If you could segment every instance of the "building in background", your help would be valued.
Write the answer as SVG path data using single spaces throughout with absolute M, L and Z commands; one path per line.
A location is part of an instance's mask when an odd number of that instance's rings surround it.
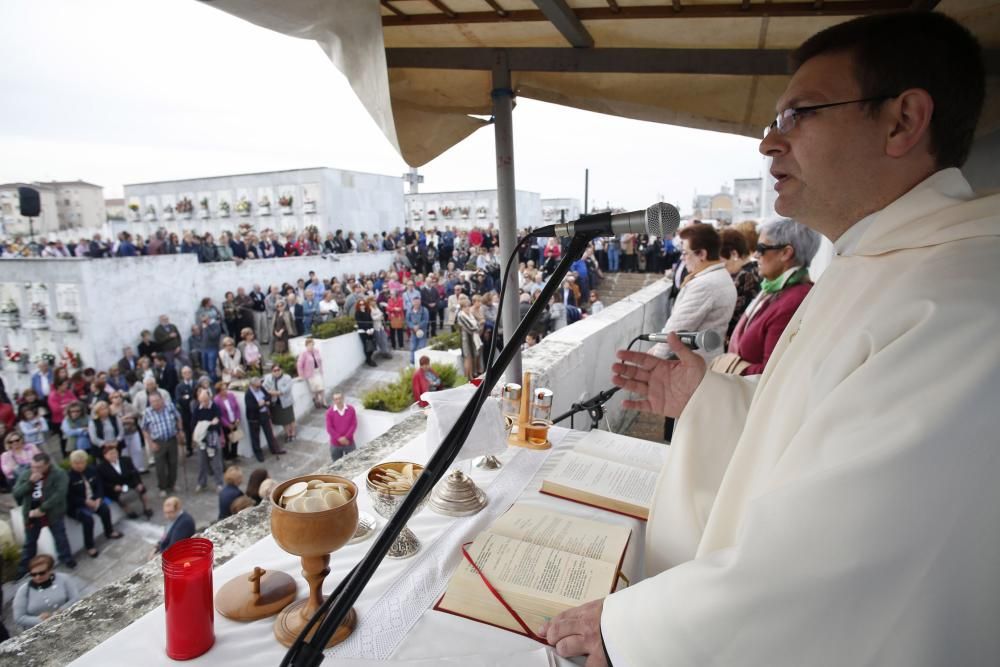
M 695 195 L 692 205 L 693 212 L 691 217 L 705 221 L 716 221 L 723 224 L 730 224 L 733 219 L 733 196 L 728 185 L 723 185 L 720 192 L 709 195 Z
M 59 220 L 54 188 L 36 183 L 8 183 L 0 185 L 0 235 L 10 238 L 17 236 L 22 236 L 26 238 L 32 233 L 37 236 L 59 231 Z M 20 215 L 20 200 L 18 192 L 18 187 L 30 187 L 39 191 L 41 207 L 40 216 L 30 219 Z
M 56 181 L 39 183 L 38 185 L 48 187 L 54 191 L 57 213 L 59 231 L 83 229 L 91 231 L 100 231 L 105 225 L 107 220 L 102 186 L 79 180 L 73 181 Z
M 570 198 L 546 198 L 541 200 L 542 212 L 542 225 L 556 224 L 576 220 L 582 215 L 581 201 Z
M 456 227 L 460 229 L 485 228 L 491 224 L 497 228 L 499 224 L 497 190 L 482 190 L 428 193 L 419 192 L 405 195 L 405 224 L 411 228 Z M 519 190 L 514 193 L 518 228 L 537 227 L 543 225 L 543 205 L 539 194 Z
M 106 222 L 105 205 L 102 186 L 77 180 L 27 183 L 13 183 L 0 185 L 0 218 L 4 236 L 27 236 L 33 233 L 37 237 L 45 236 L 49 238 L 69 236 L 78 231 L 86 235 L 104 229 Z M 17 190 L 18 186 L 34 188 L 39 191 L 41 203 L 41 215 L 31 221 L 20 215 L 20 202 Z
M 124 185 L 126 221 L 113 223 L 112 228 L 116 234 L 123 229 L 147 237 L 160 228 L 180 234 L 189 229 L 200 235 L 210 231 L 216 238 L 221 231 L 235 232 L 240 228 L 258 231 L 269 229 L 285 234 L 302 231 L 314 225 L 322 235 L 338 230 L 359 232 L 388 231 L 404 225 L 403 186 L 400 177 L 320 167 L 269 172 L 132 184 Z
M 761 178 L 734 179 L 732 214 L 731 222 L 734 224 L 749 220 L 760 222 L 762 217 L 762 211 L 761 204 L 763 195 Z

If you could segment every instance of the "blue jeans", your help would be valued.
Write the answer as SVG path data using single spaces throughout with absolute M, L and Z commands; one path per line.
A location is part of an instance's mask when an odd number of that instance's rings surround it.
M 411 360 L 411 364 L 415 364 L 415 351 L 424 347 L 426 347 L 427 342 L 427 338 L 426 336 L 419 338 L 411 333 L 410 342 Z
M 27 572 L 29 561 L 37 554 L 37 541 L 43 526 L 39 520 L 28 519 L 25 529 L 26 536 L 18 571 L 22 573 Z M 54 540 L 60 561 L 64 563 L 74 562 L 69 542 L 65 530 L 64 518 L 55 519 L 49 518 L 48 524 Z
M 203 350 L 201 351 L 202 363 L 202 368 L 210 377 L 214 381 L 217 379 L 216 374 L 216 370 L 218 358 L 218 351 Z
M 619 270 L 620 247 L 615 245 L 610 245 L 607 250 L 608 256 L 608 268 L 609 272 L 618 272 Z
M 332 462 L 336 463 L 340 458 L 355 451 L 356 447 L 354 444 L 344 446 L 334 445 L 330 445 L 330 450 Z

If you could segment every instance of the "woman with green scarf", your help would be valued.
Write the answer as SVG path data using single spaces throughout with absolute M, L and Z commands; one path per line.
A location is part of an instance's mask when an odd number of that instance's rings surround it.
M 712 365 L 712 369 L 721 372 L 744 375 L 757 375 L 761 374 L 784 329 L 812 286 L 809 276 L 808 266 L 820 245 L 820 237 L 818 233 L 790 219 L 782 219 L 762 225 L 755 253 L 761 278 L 761 292 L 748 306 L 736 326 L 729 344 L 728 353 L 717 358 Z

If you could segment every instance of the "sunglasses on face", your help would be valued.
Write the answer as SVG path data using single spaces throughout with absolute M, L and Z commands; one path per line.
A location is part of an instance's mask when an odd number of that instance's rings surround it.
M 788 246 L 788 244 L 780 244 L 770 245 L 759 243 L 756 246 L 756 253 L 763 254 L 768 251 L 775 250 L 779 250 L 784 248 Z

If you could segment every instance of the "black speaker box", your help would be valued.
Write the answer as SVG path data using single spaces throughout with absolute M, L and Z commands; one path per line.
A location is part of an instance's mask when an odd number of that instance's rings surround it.
M 38 217 L 40 214 L 40 196 L 38 190 L 28 187 L 18 187 L 18 193 L 20 205 L 20 214 L 24 217 Z

